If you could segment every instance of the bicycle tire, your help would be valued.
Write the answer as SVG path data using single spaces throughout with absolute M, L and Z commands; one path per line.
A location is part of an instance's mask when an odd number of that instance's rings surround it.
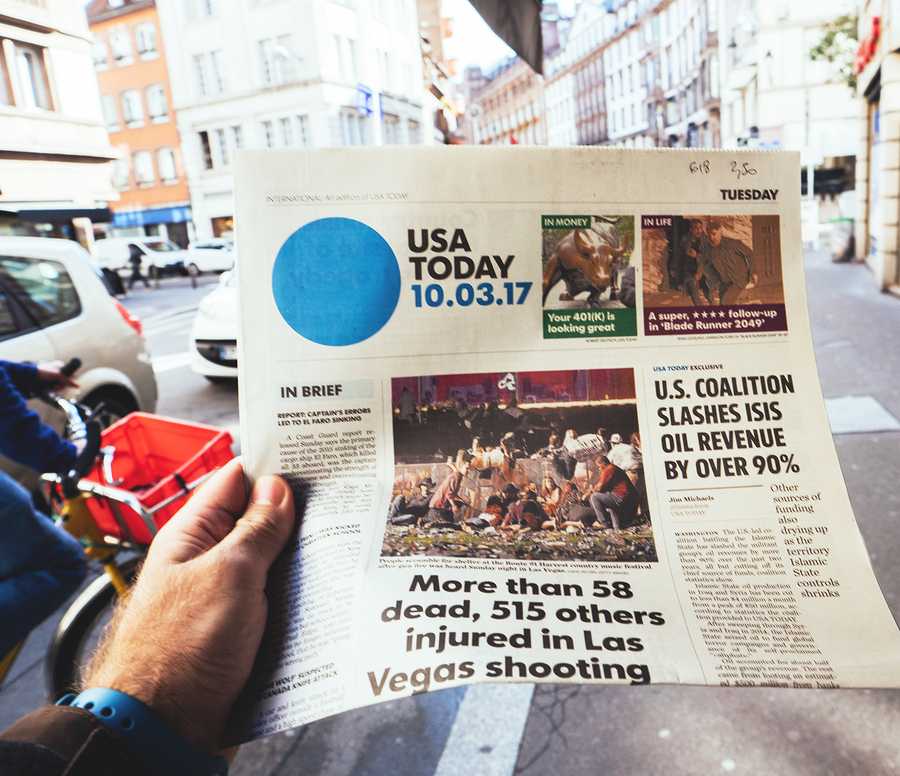
M 46 683 L 49 693 L 48 700 L 52 703 L 66 693 L 75 691 L 79 680 L 79 669 L 78 660 L 84 640 L 92 631 L 98 619 L 116 599 L 117 594 L 109 577 L 103 574 L 90 583 L 67 609 L 60 620 L 48 649 L 44 666 Z M 129 585 L 134 581 L 144 556 L 137 556 L 122 563 L 118 568 Z

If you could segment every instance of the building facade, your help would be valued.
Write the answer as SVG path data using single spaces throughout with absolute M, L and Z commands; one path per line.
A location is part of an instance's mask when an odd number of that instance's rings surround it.
M 549 105 L 565 104 L 571 78 L 575 104 L 575 132 L 571 127 L 571 112 L 558 108 L 548 113 L 547 138 L 575 137 L 578 145 L 610 144 L 631 147 L 673 146 L 680 147 L 718 146 L 720 139 L 720 116 L 718 29 L 718 0 L 610 0 L 605 3 L 580 2 L 562 50 L 548 62 L 548 78 L 545 87 Z
M 467 68 L 464 83 L 464 92 L 467 98 L 467 132 L 469 142 L 481 144 L 508 144 L 545 145 L 548 141 L 544 84 L 544 77 L 535 73 L 520 57 L 510 57 L 485 75 L 478 66 Z M 541 18 L 544 61 L 552 61 L 562 52 L 562 44 L 568 25 L 568 20 L 561 17 L 556 2 L 545 2 L 542 7 Z
M 109 233 L 117 235 L 156 235 L 168 238 L 185 248 L 191 238 L 190 201 L 186 175 L 183 164 L 166 63 L 166 54 L 154 0 L 93 0 L 86 9 L 93 39 L 93 59 L 99 85 L 105 123 L 117 155 L 113 173 L 113 184 L 119 192 L 119 200 L 112 205 L 113 215 Z
M 857 257 L 866 261 L 881 289 L 900 294 L 900 0 L 864 0 L 859 7 L 859 41 L 854 68 L 857 75 L 857 93 L 860 98 L 857 128 L 858 149 L 856 160 L 856 224 L 855 245 Z
M 453 18 L 443 16 L 442 0 L 416 0 L 420 36 L 425 108 L 427 121 L 426 140 L 430 139 L 439 144 L 453 143 L 460 131 L 458 121 L 460 110 L 453 81 L 456 63 L 447 56 L 445 40 L 453 36 Z
M 723 88 L 722 103 L 723 145 L 800 150 L 804 189 L 803 222 L 805 239 L 816 240 L 818 223 L 853 214 L 852 195 L 848 198 L 843 194 L 853 190 L 857 142 L 858 107 L 852 91 L 836 64 L 810 58 L 810 52 L 824 36 L 827 23 L 854 12 L 854 0 L 821 0 L 815 3 L 762 3 L 745 0 L 723 2 L 721 6 L 721 26 L 729 33 L 720 40 Z
M 198 238 L 230 235 L 233 230 L 233 197 L 232 164 L 236 151 L 245 148 L 293 148 L 423 142 L 423 79 L 415 0 L 158 0 L 157 5 L 167 50 L 173 99 L 190 190 L 193 218 Z
M 89 246 L 92 235 L 91 221 L 108 218 L 107 202 L 117 196 L 110 183 L 110 167 L 114 154 L 103 123 L 99 95 L 93 71 L 89 33 L 82 6 L 69 0 L 5 0 L 0 15 L 0 232 L 77 238 Z
M 504 62 L 488 75 L 481 90 L 474 95 L 474 100 L 468 107 L 472 120 L 472 139 L 475 144 L 505 144 L 539 145 L 547 142 L 544 117 L 543 79 L 518 57 L 512 57 Z

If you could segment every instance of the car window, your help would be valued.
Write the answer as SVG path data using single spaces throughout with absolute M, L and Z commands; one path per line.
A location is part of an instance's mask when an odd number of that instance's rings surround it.
M 180 249 L 170 242 L 153 242 L 151 243 L 145 243 L 148 250 L 155 252 L 174 252 Z
M 7 294 L 0 287 L 0 339 L 4 339 L 16 333 L 18 329 L 12 309 L 12 304 Z
M 35 324 L 42 327 L 53 325 L 77 316 L 81 311 L 80 301 L 71 278 L 61 263 L 51 260 L 1 256 L 0 261 L 0 279 L 7 290 L 18 302 Z

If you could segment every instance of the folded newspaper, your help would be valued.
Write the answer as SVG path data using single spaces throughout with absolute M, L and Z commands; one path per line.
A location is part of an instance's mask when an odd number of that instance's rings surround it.
M 241 325 L 238 345 L 243 459 L 251 477 L 280 471 L 292 482 L 302 506 L 302 526 L 270 578 L 270 627 L 233 731 L 235 740 L 254 738 L 367 704 L 472 682 L 676 683 L 809 688 L 900 687 L 900 635 L 874 577 L 845 489 L 818 384 L 806 305 L 800 232 L 799 155 L 787 153 L 581 149 L 381 149 L 241 154 L 236 179 Z

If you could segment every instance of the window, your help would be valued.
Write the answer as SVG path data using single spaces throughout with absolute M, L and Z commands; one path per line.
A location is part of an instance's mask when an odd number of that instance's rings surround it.
M 274 126 L 271 120 L 262 121 L 261 128 L 262 126 L 264 144 L 266 148 L 274 148 L 275 144 Z
M 195 84 L 198 96 L 205 97 L 223 93 L 225 89 L 225 73 L 224 56 L 222 50 L 215 50 L 208 53 L 194 54 L 193 59 L 193 64 Z
M 356 41 L 352 39 L 346 38 L 347 54 L 346 60 L 349 65 L 349 80 L 355 83 L 358 79 L 358 74 Z
M 120 66 L 132 63 L 132 50 L 131 39 L 127 27 L 121 26 L 114 29 L 110 35 L 110 45 L 115 63 Z
M 12 105 L 13 101 L 8 69 L 2 45 L 0 45 L 0 105 Z
M 275 60 L 274 43 L 273 38 L 258 40 L 258 53 L 259 57 L 261 78 L 264 85 L 271 85 L 275 83 Z
M 284 117 L 279 119 L 282 144 L 285 147 L 292 147 L 294 142 L 293 135 L 293 125 L 290 117 Z
M 92 43 L 92 57 L 95 68 L 99 70 L 107 68 L 107 48 L 106 44 L 103 40 L 97 39 Z
M 225 166 L 229 165 L 230 161 L 229 149 L 227 142 L 227 138 L 225 129 L 214 129 L 214 135 L 216 143 L 218 165 Z
M 216 93 L 220 94 L 224 92 L 226 87 L 224 56 L 222 50 L 215 50 L 210 53 L 210 57 L 212 73 L 212 85 Z
M 138 53 L 142 58 L 147 59 L 153 58 L 158 55 L 156 43 L 156 29 L 153 23 L 148 22 L 140 24 L 135 27 L 135 35 Z
M 400 125 L 399 118 L 395 115 L 383 114 L 383 140 L 384 144 L 398 144 L 401 142 L 400 135 Z
M 344 70 L 344 62 L 341 41 L 341 37 L 337 35 L 334 35 L 332 41 L 332 46 L 336 60 L 335 61 L 335 70 L 337 78 L 343 78 Z
M 136 90 L 131 89 L 122 93 L 122 107 L 123 119 L 128 127 L 142 126 L 144 117 L 140 93 Z
M 243 133 L 242 126 L 238 125 L 231 126 L 231 131 L 233 147 L 237 150 L 243 148 Z
M 160 178 L 165 184 L 177 181 L 177 170 L 174 150 L 167 147 L 157 150 L 157 165 L 159 172 Z
M 119 127 L 119 121 L 116 106 L 116 101 L 113 95 L 102 95 L 101 102 L 105 124 L 108 131 L 118 131 Z
M 44 59 L 44 48 L 16 42 L 14 46 L 16 62 L 16 68 L 25 108 L 40 108 L 46 110 L 52 110 L 49 87 Z
M 17 300 L 37 326 L 47 327 L 75 317 L 81 313 L 80 300 L 70 277 L 61 263 L 49 260 L 12 257 L 0 257 L 0 279 L 6 291 Z
M 128 156 L 124 156 L 115 160 L 113 164 L 113 185 L 118 189 L 127 189 L 129 184 L 130 173 Z
M 165 90 L 163 84 L 155 84 L 147 87 L 146 92 L 148 111 L 151 121 L 158 123 L 167 119 L 168 115 L 167 102 Z
M 0 340 L 5 339 L 16 333 L 18 329 L 13 313 L 10 301 L 6 293 L 0 288 Z
M 200 18 L 208 18 L 216 15 L 217 12 L 218 0 L 184 0 L 186 13 L 189 19 Z
M 366 143 L 365 128 L 363 121 L 357 111 L 348 109 L 340 112 L 339 117 L 341 133 L 341 139 L 344 145 L 362 145 Z
M 133 156 L 133 165 L 136 181 L 139 186 L 147 186 L 152 185 L 155 181 L 155 175 L 152 154 L 148 151 L 138 151 Z
M 297 124 L 299 145 L 304 146 L 310 145 L 309 122 L 309 117 L 306 115 L 297 115 Z
M 422 143 L 421 126 L 419 122 L 414 120 L 408 120 L 408 136 L 410 144 L 418 144 Z
M 209 92 L 208 78 L 206 70 L 207 66 L 206 62 L 207 58 L 206 54 L 195 54 L 193 57 L 193 65 L 195 85 L 198 96 L 203 97 L 207 96 Z
M 207 131 L 200 131 L 198 134 L 198 139 L 200 144 L 201 156 L 205 170 L 213 170 L 213 165 L 211 149 L 209 138 L 209 135 Z
M 297 63 L 299 59 L 292 49 L 292 37 L 289 33 L 273 38 L 258 40 L 258 53 L 262 83 L 268 86 L 286 83 L 295 80 L 297 76 Z

